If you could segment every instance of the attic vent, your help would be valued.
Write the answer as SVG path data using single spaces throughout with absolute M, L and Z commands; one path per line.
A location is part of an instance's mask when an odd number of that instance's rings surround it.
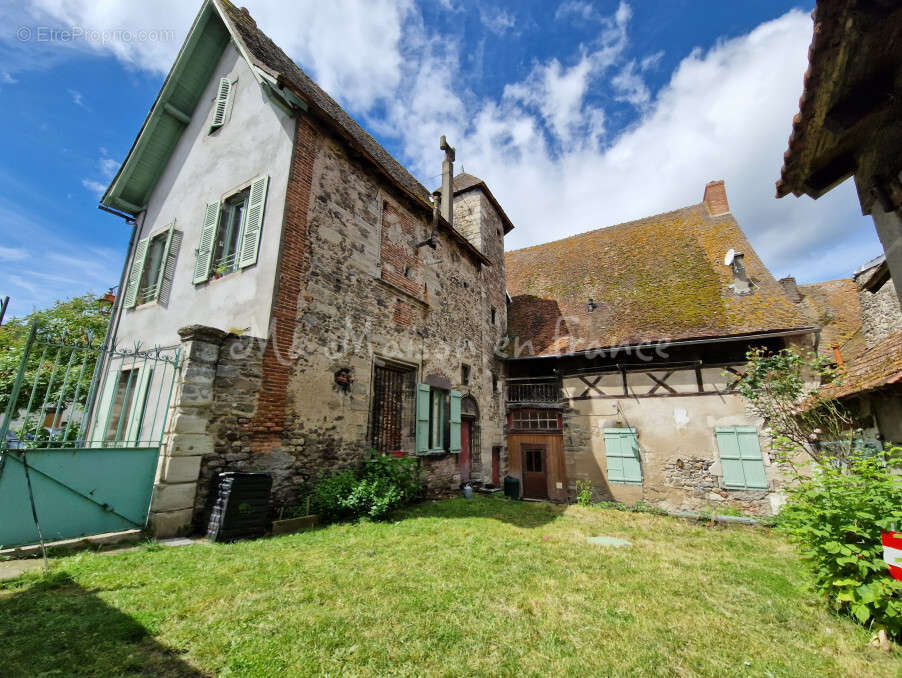
M 597 310 L 597 305 L 592 298 L 588 299 L 587 307 L 587 311 L 591 313 Z
M 221 78 L 215 103 L 213 119 L 211 123 L 211 131 L 224 125 L 232 84 L 228 78 Z

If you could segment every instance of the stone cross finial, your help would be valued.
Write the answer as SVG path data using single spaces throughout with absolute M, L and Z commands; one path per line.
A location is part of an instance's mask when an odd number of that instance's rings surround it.
M 442 135 L 440 141 L 440 149 L 446 153 L 442 165 L 441 208 L 441 214 L 448 222 L 453 225 L 453 163 L 455 159 L 455 149 L 448 144 L 444 135 Z
M 455 162 L 455 148 L 450 146 L 447 142 L 445 135 L 442 135 L 440 139 L 440 150 L 445 151 L 446 155 L 446 160 L 451 162 Z

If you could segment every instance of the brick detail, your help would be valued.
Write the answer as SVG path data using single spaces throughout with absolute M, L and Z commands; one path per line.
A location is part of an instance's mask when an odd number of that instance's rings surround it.
M 299 297 L 308 266 L 307 218 L 309 210 L 317 137 L 316 131 L 305 118 L 298 118 L 291 167 L 289 173 L 282 230 L 281 252 L 268 341 L 262 359 L 262 381 L 254 417 L 241 428 L 252 435 L 251 444 L 254 451 L 268 451 L 280 445 L 285 425 L 288 387 L 293 359 L 293 344 L 298 315 Z
M 422 300 L 424 291 L 424 274 L 422 261 L 414 247 L 414 243 L 420 241 L 422 236 L 418 228 L 418 222 L 406 211 L 400 210 L 390 202 L 384 200 L 383 205 L 380 259 L 382 279 Z M 397 321 L 397 304 L 396 306 L 396 323 Z
M 395 323 L 404 326 L 411 326 L 415 316 L 415 310 L 412 305 L 400 300 L 396 300 L 394 307 L 393 319 Z
M 724 180 L 710 181 L 705 188 L 703 200 L 711 216 L 717 216 L 729 213 L 730 209 L 725 188 Z

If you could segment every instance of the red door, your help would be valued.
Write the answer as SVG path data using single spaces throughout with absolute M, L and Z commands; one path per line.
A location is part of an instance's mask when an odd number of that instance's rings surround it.
M 500 487 L 500 461 L 501 449 L 498 447 L 493 447 L 492 452 L 492 483 L 494 487 Z
M 459 454 L 459 465 L 462 484 L 470 481 L 470 468 L 471 464 L 470 457 L 471 425 L 473 423 L 467 420 L 463 420 L 461 426 L 461 451 Z
M 523 498 L 548 499 L 547 478 L 547 458 L 545 445 L 532 444 L 528 445 L 524 444 L 521 448 L 523 459 Z

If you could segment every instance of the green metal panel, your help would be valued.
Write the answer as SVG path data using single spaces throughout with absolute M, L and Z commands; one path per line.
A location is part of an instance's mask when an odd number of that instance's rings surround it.
M 606 428 L 604 431 L 607 472 L 607 481 L 634 484 L 641 484 L 643 479 L 638 441 L 635 428 Z
M 144 527 L 150 503 L 159 450 L 155 448 L 29 450 L 26 457 L 32 484 L 37 514 L 45 540 L 49 541 Z M 4 548 L 38 542 L 30 507 L 21 450 L 3 451 L 5 464 L 0 480 L 0 543 Z
M 428 452 L 429 432 L 430 402 L 430 396 L 431 390 L 429 385 L 425 384 L 417 384 L 416 405 L 416 453 L 423 453 Z
M 460 392 L 452 390 L 450 393 L 450 416 L 449 420 L 450 430 L 450 452 L 459 452 L 462 450 L 461 439 L 461 426 L 462 422 L 461 415 L 461 403 L 462 395 Z
M 126 308 L 130 308 L 135 306 L 136 301 L 143 272 L 147 250 L 151 238 L 143 238 L 137 243 L 130 271 L 128 276 L 123 303 Z
M 723 484 L 726 489 L 766 489 L 768 485 L 764 469 L 762 454 L 756 429 L 752 427 L 718 427 L 715 431 L 719 454 L 723 471 Z
M 255 179 L 252 183 L 250 189 L 247 210 L 239 255 L 239 267 L 243 268 L 255 264 L 258 256 L 259 243 L 261 235 L 268 182 L 268 175 Z

